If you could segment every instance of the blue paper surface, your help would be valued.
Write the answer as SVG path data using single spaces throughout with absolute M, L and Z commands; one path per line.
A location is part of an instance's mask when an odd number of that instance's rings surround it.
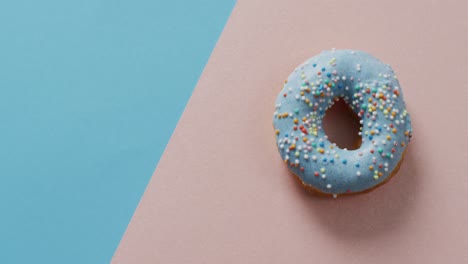
M 193 89 L 234 5 L 234 0 L 178 1 L 154 1 L 149 0 L 127 1 L 93 0 L 68 1 L 50 0 L 0 1 L 0 263 L 108 263 L 114 252 Z

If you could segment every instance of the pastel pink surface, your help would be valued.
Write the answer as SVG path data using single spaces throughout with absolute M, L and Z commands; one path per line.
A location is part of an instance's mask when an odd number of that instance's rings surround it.
M 312 1 L 246 0 L 238 2 L 126 232 L 113 259 L 113 263 L 300 263 L 468 263 L 468 205 L 466 198 L 468 183 L 466 171 L 468 126 L 466 114 L 468 58 L 468 20 L 466 16 L 467 1 L 376 1 L 370 0 L 348 1 Z M 322 199 L 309 195 L 296 183 L 277 153 L 273 135 L 272 120 L 275 98 L 288 74 L 307 58 L 332 47 L 365 50 L 392 65 L 398 75 L 413 122 L 414 137 L 400 171 L 390 182 L 369 194 L 335 199 Z

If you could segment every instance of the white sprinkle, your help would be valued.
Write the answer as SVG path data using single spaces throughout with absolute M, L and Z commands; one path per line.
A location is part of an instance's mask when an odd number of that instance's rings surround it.
M 309 158 L 309 157 L 306 153 L 304 156 L 304 159 L 308 160 Z
M 327 184 L 326 188 L 327 187 L 329 189 L 333 186 L 331 184 Z
M 361 172 L 359 171 L 357 171 L 356 174 L 357 176 L 361 176 Z
M 339 196 L 337 194 L 333 194 L 333 198 L 337 199 L 336 198 Z
M 312 160 L 316 161 L 317 159 L 317 158 L 314 154 L 312 157 Z

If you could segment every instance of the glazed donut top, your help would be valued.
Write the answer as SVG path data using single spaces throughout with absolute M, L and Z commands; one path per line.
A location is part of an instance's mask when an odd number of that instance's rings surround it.
M 412 134 L 411 121 L 405 106 L 402 91 L 396 76 L 391 67 L 366 52 L 346 50 L 333 50 L 322 52 L 296 68 L 285 82 L 282 90 L 277 98 L 273 121 L 278 149 L 282 158 L 288 165 L 289 169 L 307 185 L 323 193 L 336 195 L 346 193 L 356 193 L 371 189 L 384 182 L 398 166 Z M 337 98 L 342 98 L 360 118 L 362 143 L 359 149 L 353 150 L 340 149 L 337 145 L 328 140 L 322 126 L 322 121 L 326 111 Z

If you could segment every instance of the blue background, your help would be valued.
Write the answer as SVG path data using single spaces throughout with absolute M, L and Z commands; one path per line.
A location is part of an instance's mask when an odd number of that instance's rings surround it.
M 172 132 L 234 5 L 234 0 L 179 1 L 57 0 L 16 0 L 12 1 L 0 1 L 0 257 L 0 263 L 108 263 L 118 244 Z

